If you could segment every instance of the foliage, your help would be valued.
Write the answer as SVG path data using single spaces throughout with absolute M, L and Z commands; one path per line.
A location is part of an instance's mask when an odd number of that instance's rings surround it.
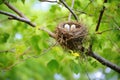
M 80 58 L 79 58 L 75 56 L 71 55 L 69 51 L 64 50 L 58 45 L 52 46 L 57 43 L 45 32 L 37 29 L 40 27 L 46 27 L 52 31 L 54 31 L 55 28 L 59 22 L 67 21 L 68 19 L 69 12 L 63 5 L 55 3 L 51 3 L 41 2 L 37 0 L 7 0 L 19 10 L 23 13 L 33 22 L 37 24 L 37 25 L 36 29 L 27 24 L 19 21 L 13 20 L 9 20 L 7 16 L 0 14 L 0 72 L 0 80 L 31 80 L 29 79 L 38 80 L 88 80 L 88 78 L 87 73 L 88 73 L 91 80 L 119 80 L 120 76 L 118 73 L 102 65 L 94 59 L 92 58 L 80 55 Z M 93 44 L 93 51 L 100 55 L 106 59 L 120 66 L 120 32 L 120 1 L 118 0 L 108 0 L 108 2 L 103 4 L 103 0 L 75 0 L 75 3 L 73 11 L 76 13 L 80 21 L 86 25 L 89 31 L 89 35 L 90 39 L 86 41 L 91 41 Z M 99 15 L 100 12 L 103 7 L 104 5 L 106 9 L 103 15 L 99 31 L 95 33 L 95 29 L 98 21 Z M 4 1 L 6 0 L 0 0 L 0 10 L 11 12 L 11 13 L 15 14 L 15 13 L 5 6 Z M 69 6 L 71 5 L 71 1 L 69 0 L 65 0 Z M 46 4 L 50 6 L 48 7 L 43 7 L 43 3 L 44 5 Z M 87 42 L 86 43 L 86 47 L 88 47 Z M 73 16 L 71 20 L 74 20 Z

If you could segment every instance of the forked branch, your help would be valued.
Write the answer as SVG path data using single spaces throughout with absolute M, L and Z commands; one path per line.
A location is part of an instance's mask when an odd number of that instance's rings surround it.
M 6 1 L 5 0 L 5 5 L 10 9 L 19 15 L 19 16 L 27 19 L 25 15 L 16 8 Z
M 30 20 L 20 17 L 17 16 L 13 14 L 3 11 L 0 10 L 0 14 L 2 14 L 10 17 L 10 19 L 13 19 L 14 21 L 14 19 L 28 24 L 33 27 L 37 26 L 31 22 L 30 21 Z

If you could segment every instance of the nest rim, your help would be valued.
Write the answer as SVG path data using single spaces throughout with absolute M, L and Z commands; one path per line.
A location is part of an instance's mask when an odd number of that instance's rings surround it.
M 86 26 L 82 23 L 80 22 L 66 21 L 64 22 L 62 22 L 57 25 L 59 26 L 57 26 L 55 31 L 56 35 L 56 39 L 57 41 L 63 48 L 73 50 L 77 50 L 81 48 L 84 40 L 88 33 Z M 72 28 L 72 25 L 75 25 L 75 28 L 72 30 L 70 30 L 69 29 L 69 31 L 65 29 L 65 25 L 68 24 L 70 27 L 70 29 Z

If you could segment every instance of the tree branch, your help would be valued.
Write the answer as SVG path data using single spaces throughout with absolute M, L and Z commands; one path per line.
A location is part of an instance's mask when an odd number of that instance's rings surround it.
M 31 22 L 30 21 L 30 20 L 16 16 L 16 15 L 3 11 L 0 10 L 0 14 L 1 14 L 11 17 L 11 19 L 14 19 L 28 24 L 33 27 L 37 26 Z
M 74 5 L 74 0 L 72 0 L 71 9 L 73 9 Z M 70 21 L 72 14 L 70 13 L 68 17 L 68 21 Z
M 94 31 L 98 31 L 101 21 L 103 14 L 105 10 L 105 6 L 103 6 L 103 8 L 100 13 L 97 25 L 96 26 L 96 30 Z M 104 3 L 108 2 L 106 1 L 108 0 L 104 0 Z
M 109 67 L 119 73 L 120 73 L 120 67 L 112 63 L 100 56 L 99 56 L 92 51 L 92 45 L 90 45 L 90 46 L 86 54 L 86 55 L 91 57 L 95 59 L 101 63 L 102 64 L 108 67 Z M 45 30 L 43 31 L 47 32 L 50 36 L 52 32 L 49 31 L 49 32 Z M 54 38 L 54 37 L 53 36 L 53 38 Z
M 52 0 L 51 1 L 47 0 L 38 0 L 41 2 L 48 2 L 53 3 L 57 3 L 57 0 L 56 1 L 52 1 Z
M 101 34 L 105 32 L 113 30 L 114 29 L 108 29 L 100 32 L 96 32 L 96 34 Z
M 11 53 L 15 52 L 14 49 L 10 49 L 12 50 L 6 50 L 0 51 L 0 54 L 3 53 L 13 52 Z
M 42 30 L 48 33 L 51 37 L 55 39 L 56 37 L 56 35 L 52 32 L 47 29 L 46 30 L 44 27 L 39 29 L 40 30 Z
M 12 10 L 19 15 L 19 16 L 27 19 L 25 15 L 16 8 L 6 1 L 5 0 L 5 5 L 10 9 Z
M 120 73 L 120 67 L 112 63 L 100 56 L 99 56 L 96 54 L 92 52 L 93 53 L 90 53 L 89 57 L 90 56 L 98 61 L 102 64 L 108 67 L 109 67 L 119 73 Z
M 96 34 L 101 34 L 105 32 L 107 32 L 113 30 L 120 30 L 119 28 L 114 28 L 116 29 L 110 28 L 112 29 L 108 29 L 100 32 L 96 32 Z
M 71 13 L 74 17 L 77 22 L 78 20 L 78 19 L 76 15 L 70 7 L 69 9 L 69 7 L 63 0 L 59 0 Z

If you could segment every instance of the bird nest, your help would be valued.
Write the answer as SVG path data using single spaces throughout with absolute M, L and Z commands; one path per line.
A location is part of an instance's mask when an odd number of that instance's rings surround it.
M 75 51 L 80 51 L 78 50 L 83 51 L 83 45 L 82 47 L 83 42 L 85 39 L 88 33 L 86 28 L 85 25 L 82 24 L 77 22 L 63 22 L 59 24 L 58 23 L 58 27 L 57 25 L 55 32 L 56 36 L 56 39 L 61 46 L 66 49 L 69 49 Z

